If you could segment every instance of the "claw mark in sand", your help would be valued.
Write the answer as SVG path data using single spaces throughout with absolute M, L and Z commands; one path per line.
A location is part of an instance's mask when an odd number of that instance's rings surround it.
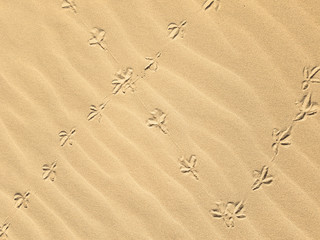
M 89 121 L 95 118 L 96 117 L 97 117 L 99 122 L 101 121 L 102 116 L 102 112 L 104 109 L 107 103 L 107 102 L 100 104 L 99 106 L 91 105 L 90 108 L 91 111 L 87 117 L 88 122 Z
M 190 159 L 185 159 L 185 157 L 181 157 L 180 160 L 181 168 L 180 166 L 180 171 L 183 173 L 190 173 L 194 176 L 196 180 L 199 180 L 197 169 L 196 171 L 195 169 L 197 161 L 197 159 L 195 155 L 192 155 L 188 158 Z
M 149 118 L 147 121 L 147 125 L 150 127 L 157 127 L 165 134 L 169 133 L 168 132 L 168 130 L 165 124 L 166 124 L 166 120 L 167 114 L 166 114 L 161 110 L 157 108 L 150 112 L 152 116 L 152 118 Z
M 243 212 L 244 206 L 243 201 L 239 201 L 241 202 L 228 202 L 227 204 L 220 202 L 218 202 L 216 203 L 217 207 L 211 210 L 210 213 L 211 213 L 213 217 L 223 219 L 227 227 L 231 228 L 234 227 L 234 220 L 237 218 L 242 219 L 240 218 L 245 218 L 246 216 Z
M 161 52 L 158 52 L 155 57 L 146 57 L 145 59 L 149 61 L 148 65 L 146 66 L 144 70 L 148 70 L 148 69 L 152 71 L 156 72 L 158 68 L 158 62 L 156 60 L 161 56 Z
M 273 177 L 269 175 L 268 176 L 268 172 L 269 168 L 267 166 L 263 166 L 261 170 L 262 171 L 259 171 L 255 170 L 253 174 L 254 174 L 255 180 L 254 184 L 252 186 L 252 190 L 256 190 L 259 189 L 262 184 L 268 184 L 272 183 L 273 179 Z
M 7 223 L 3 224 L 0 228 L 0 239 L 3 239 L 1 238 L 6 239 L 8 237 L 7 232 L 10 226 L 10 223 Z
M 272 148 L 276 157 L 277 153 L 278 155 L 279 150 L 279 146 L 281 145 L 286 146 L 291 145 L 291 142 L 289 141 L 291 134 L 292 126 L 291 126 L 284 130 L 280 130 L 276 128 L 273 129 L 272 136 L 274 141 L 272 145 Z
M 64 146 L 67 141 L 68 141 L 70 146 L 71 145 L 73 144 L 72 138 L 76 131 L 75 127 L 74 129 L 73 127 L 68 134 L 66 131 L 62 131 L 59 133 L 60 141 L 60 146 Z
M 167 28 L 168 31 L 170 32 L 169 35 L 170 38 L 175 39 L 178 35 L 182 38 L 184 37 L 184 33 L 185 29 L 184 31 L 185 26 L 187 23 L 187 21 L 185 20 L 183 21 L 181 21 L 179 25 L 175 23 L 170 23 Z
M 25 209 L 26 208 L 28 207 L 28 206 L 30 193 L 29 191 L 28 191 L 23 194 L 19 193 L 17 193 L 14 195 L 14 199 L 16 202 L 16 207 L 19 208 L 23 205 Z
M 63 0 L 61 7 L 64 8 L 69 9 L 71 9 L 75 12 L 73 13 L 77 13 L 76 7 L 77 8 L 75 3 L 74 0 Z
M 117 78 L 112 81 L 113 86 L 114 84 L 113 94 L 117 94 L 121 88 L 123 93 L 127 93 L 126 92 L 130 87 L 133 92 L 135 88 L 133 80 L 132 81 L 133 69 L 129 67 L 125 70 L 119 70 L 115 75 L 116 77 Z
M 308 88 L 311 83 L 320 83 L 320 79 L 314 77 L 320 70 L 320 66 L 316 67 L 315 67 L 310 70 L 310 69 L 306 67 L 303 69 L 303 73 L 304 79 L 302 82 L 302 89 L 305 90 Z
M 57 164 L 57 162 L 53 162 L 50 167 L 48 164 L 44 164 L 42 168 L 43 170 L 44 171 L 42 176 L 44 180 L 49 179 L 52 181 L 54 181 L 56 177 L 56 169 L 55 171 Z
M 317 113 L 318 107 L 318 103 L 314 102 L 311 101 L 311 94 L 310 92 L 305 95 L 304 95 L 300 101 L 296 103 L 299 107 L 300 112 L 298 113 L 294 119 L 294 121 L 300 121 L 305 119 L 305 117 L 314 115 Z
M 202 6 L 202 9 L 205 11 L 212 7 L 213 8 L 217 11 L 220 9 L 220 0 L 206 0 Z
M 91 31 L 92 38 L 89 39 L 89 45 L 99 45 L 103 50 L 107 50 L 107 47 L 105 41 L 104 43 L 105 34 L 106 34 L 104 30 L 99 28 L 93 28 Z

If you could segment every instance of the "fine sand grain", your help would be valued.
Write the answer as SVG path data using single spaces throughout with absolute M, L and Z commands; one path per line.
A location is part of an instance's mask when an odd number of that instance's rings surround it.
M 0 4 L 1 42 L 0 51 L 0 151 L 1 155 L 0 172 L 0 239 L 23 240 L 190 240 L 263 240 L 320 239 L 320 129 L 318 107 L 320 100 L 320 6 L 317 0 L 123 0 L 49 0 L 7 1 L 1 0 Z

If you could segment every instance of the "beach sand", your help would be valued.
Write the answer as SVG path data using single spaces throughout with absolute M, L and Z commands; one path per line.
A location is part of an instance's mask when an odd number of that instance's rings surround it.
M 187 0 L 94 0 L 54 1 L 38 0 L 20 1 L 14 0 L 0 2 L 1 37 L 0 60 L 0 150 L 1 154 L 0 173 L 0 239 L 25 240 L 29 239 L 52 240 L 84 239 L 89 240 L 209 240 L 320 239 L 320 158 L 320 125 L 316 102 L 320 102 L 320 61 L 319 42 L 320 6 L 316 0 L 299 1 L 295 0 L 223 0 L 217 1 Z

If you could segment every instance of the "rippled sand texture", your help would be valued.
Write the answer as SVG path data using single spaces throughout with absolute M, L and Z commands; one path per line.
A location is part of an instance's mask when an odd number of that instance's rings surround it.
M 320 239 L 320 205 L 320 125 L 316 102 L 320 102 L 320 74 L 315 67 L 320 66 L 320 6 L 317 0 L 292 1 L 262 0 L 219 0 L 204 10 L 202 0 L 164 0 L 158 1 L 136 0 L 76 0 L 73 8 L 60 1 L 35 0 L 23 1 L 0 1 L 1 44 L 0 49 L 0 133 L 0 181 L 0 239 L 24 240 L 29 239 L 143 240 L 270 239 Z

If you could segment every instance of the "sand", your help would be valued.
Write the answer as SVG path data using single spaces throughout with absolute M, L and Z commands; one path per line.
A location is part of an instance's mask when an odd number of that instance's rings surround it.
M 320 239 L 320 159 L 320 128 L 317 102 L 320 102 L 320 61 L 319 42 L 320 6 L 317 0 L 246 0 L 208 0 L 129 0 L 95 0 L 53 1 L 39 0 L 19 1 L 0 2 L 1 40 L 0 55 L 1 151 L 0 192 L 0 239 L 25 240 L 29 239 L 150 240 L 262 239 Z

